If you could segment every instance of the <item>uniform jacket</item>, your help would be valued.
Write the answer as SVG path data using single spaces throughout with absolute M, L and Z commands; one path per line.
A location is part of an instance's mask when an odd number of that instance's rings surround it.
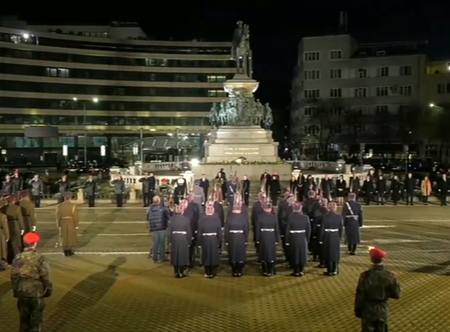
M 388 303 L 388 299 L 399 299 L 401 294 L 400 286 L 395 276 L 385 269 L 384 265 L 373 265 L 372 268 L 364 272 L 360 276 L 356 292 L 354 309 L 356 317 L 372 321 L 379 320 L 387 321 L 389 308 Z
M 149 207 L 147 215 L 147 218 L 149 222 L 150 232 L 161 231 L 163 231 L 167 229 L 168 224 L 170 216 L 168 209 L 164 206 L 160 204 L 154 204 Z
M 97 185 L 95 181 L 87 181 L 85 184 L 86 194 L 89 196 L 94 196 L 96 193 L 97 189 Z
M 14 258 L 11 268 L 11 283 L 14 295 L 17 298 L 41 298 L 50 296 L 53 288 L 50 278 L 50 269 L 49 265 L 43 256 L 35 250 L 30 248 L 25 248 L 25 250 Z
M 70 182 L 68 181 L 60 181 L 58 182 L 59 186 L 59 192 L 62 196 L 63 195 L 67 192 L 70 191 Z
M 77 230 L 79 223 L 79 213 L 78 209 L 76 205 L 69 201 L 65 201 L 57 206 L 57 211 L 56 215 L 58 227 L 59 227 L 61 232 L 62 244 L 59 244 L 65 249 L 70 249 L 74 247 L 78 244 Z
M 4 191 L 6 195 L 12 195 L 14 192 L 14 185 L 12 181 L 11 180 L 9 181 L 4 181 L 2 186 L 2 190 Z
M 42 180 L 38 179 L 40 180 L 30 180 L 29 183 L 31 187 L 31 195 L 34 196 L 39 196 L 42 194 L 43 190 L 43 184 Z
M 17 203 L 15 204 L 19 206 L 20 207 L 23 218 L 24 224 L 24 232 L 25 234 L 32 231 L 32 227 L 37 225 L 36 224 L 36 218 L 35 207 L 34 203 L 29 200 L 23 199 Z
M 7 244 L 7 240 L 11 239 L 10 238 L 10 235 L 8 223 L 6 215 L 0 213 L 0 260 L 8 261 L 7 260 L 8 257 L 7 252 L 8 247 Z
M 425 179 L 421 181 L 421 195 L 424 196 L 430 196 L 431 194 L 432 189 L 431 182 L 429 179 Z
M 20 248 L 22 246 L 21 239 L 21 231 L 25 229 L 23 218 L 21 210 L 17 205 L 13 204 L 8 204 L 0 208 L 0 212 L 7 216 L 8 224 L 10 235 L 10 244 L 14 247 Z
M 117 179 L 119 180 L 114 180 L 110 182 L 114 185 L 114 191 L 116 195 L 120 195 L 124 194 L 126 190 L 125 187 L 125 183 L 123 179 Z
M 16 193 L 22 190 L 23 188 L 23 180 L 21 176 L 12 176 L 11 179 L 11 181 L 13 185 L 13 192 Z

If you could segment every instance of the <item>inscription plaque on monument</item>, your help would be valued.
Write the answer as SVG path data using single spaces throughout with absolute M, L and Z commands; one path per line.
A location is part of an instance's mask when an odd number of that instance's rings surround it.
M 224 149 L 224 153 L 225 155 L 234 156 L 246 156 L 259 155 L 259 147 L 225 147 Z

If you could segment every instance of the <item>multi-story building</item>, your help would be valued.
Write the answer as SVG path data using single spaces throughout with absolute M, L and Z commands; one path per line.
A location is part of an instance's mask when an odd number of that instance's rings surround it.
M 187 135 L 200 143 L 210 128 L 208 117 L 212 103 L 222 101 L 226 95 L 223 89 L 223 82 L 233 76 L 236 71 L 235 62 L 230 59 L 231 42 L 177 41 L 159 41 L 149 40 L 137 24 L 114 22 L 109 26 L 47 26 L 31 25 L 16 19 L 1 19 L 0 25 L 0 144 L 2 151 L 12 157 L 22 155 L 35 159 L 47 155 L 61 154 L 61 147 L 67 144 L 70 157 L 82 154 L 86 148 L 89 159 L 99 157 L 101 146 L 106 146 L 107 157 L 116 156 L 131 142 L 144 137 L 161 137 L 162 142 L 175 136 L 175 132 Z M 23 135 L 26 126 L 58 126 L 60 138 L 30 138 Z M 167 149 L 171 146 L 163 144 Z
M 384 144 L 396 144 L 399 148 L 414 136 L 412 125 L 397 126 L 393 124 L 394 118 L 398 121 L 402 120 L 400 114 L 406 119 L 411 112 L 417 112 L 420 104 L 420 86 L 423 73 L 426 67 L 426 57 L 421 48 L 421 43 L 397 43 L 363 44 L 358 43 L 349 35 L 302 38 L 298 50 L 298 59 L 292 88 L 291 129 L 292 141 L 298 145 L 308 148 L 334 149 L 344 151 L 359 149 L 360 142 L 370 145 Z

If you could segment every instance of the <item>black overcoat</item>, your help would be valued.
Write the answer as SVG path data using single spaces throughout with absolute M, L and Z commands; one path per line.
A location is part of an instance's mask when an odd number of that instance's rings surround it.
M 300 265 L 306 265 L 308 261 L 308 243 L 310 239 L 311 233 L 311 228 L 310 224 L 309 217 L 303 214 L 299 213 L 293 213 L 289 215 L 286 227 L 285 237 L 286 241 L 286 245 L 289 251 L 290 262 L 291 266 Z
M 326 262 L 339 263 L 340 259 L 340 243 L 343 231 L 343 223 L 342 216 L 334 212 L 330 212 L 323 217 L 323 223 L 321 229 L 321 238 L 323 253 L 324 261 Z
M 218 266 L 220 262 L 220 252 L 219 248 L 222 241 L 222 230 L 220 218 L 215 214 L 211 215 L 207 215 L 201 218 L 199 222 L 197 234 L 197 244 L 200 249 L 201 247 L 201 261 L 204 266 Z
M 168 242 L 170 246 L 170 259 L 171 265 L 176 266 L 188 266 L 190 262 L 189 247 L 192 241 L 193 234 L 192 234 L 190 222 L 189 218 L 185 216 L 177 214 L 171 217 L 167 230 L 168 234 Z
M 228 258 L 231 263 L 238 262 L 245 262 L 247 258 L 247 246 L 249 235 L 249 228 L 248 215 L 232 213 L 228 217 L 224 232 L 225 242 L 227 245 L 228 254 Z
M 276 262 L 276 256 L 277 244 L 280 240 L 280 234 L 278 220 L 276 214 L 264 212 L 259 215 L 256 227 L 256 242 L 259 244 L 258 249 L 258 253 L 259 261 L 264 262 Z
M 363 225 L 363 213 L 361 205 L 357 202 L 353 201 L 348 201 L 344 206 L 342 212 L 342 216 L 344 220 L 345 233 L 346 237 L 346 243 L 349 245 L 356 245 L 361 242 L 360 237 L 360 229 Z

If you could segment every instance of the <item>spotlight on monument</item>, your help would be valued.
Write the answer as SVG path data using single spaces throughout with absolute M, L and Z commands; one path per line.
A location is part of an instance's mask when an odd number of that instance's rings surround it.
M 191 171 L 191 164 L 189 162 L 185 161 L 181 163 L 181 170 L 184 171 L 182 172 Z
M 192 159 L 191 162 L 191 167 L 193 167 L 193 168 L 198 166 L 200 163 L 198 159 Z
M 235 158 L 234 162 L 240 165 L 247 160 L 245 157 L 240 157 L 236 159 Z

